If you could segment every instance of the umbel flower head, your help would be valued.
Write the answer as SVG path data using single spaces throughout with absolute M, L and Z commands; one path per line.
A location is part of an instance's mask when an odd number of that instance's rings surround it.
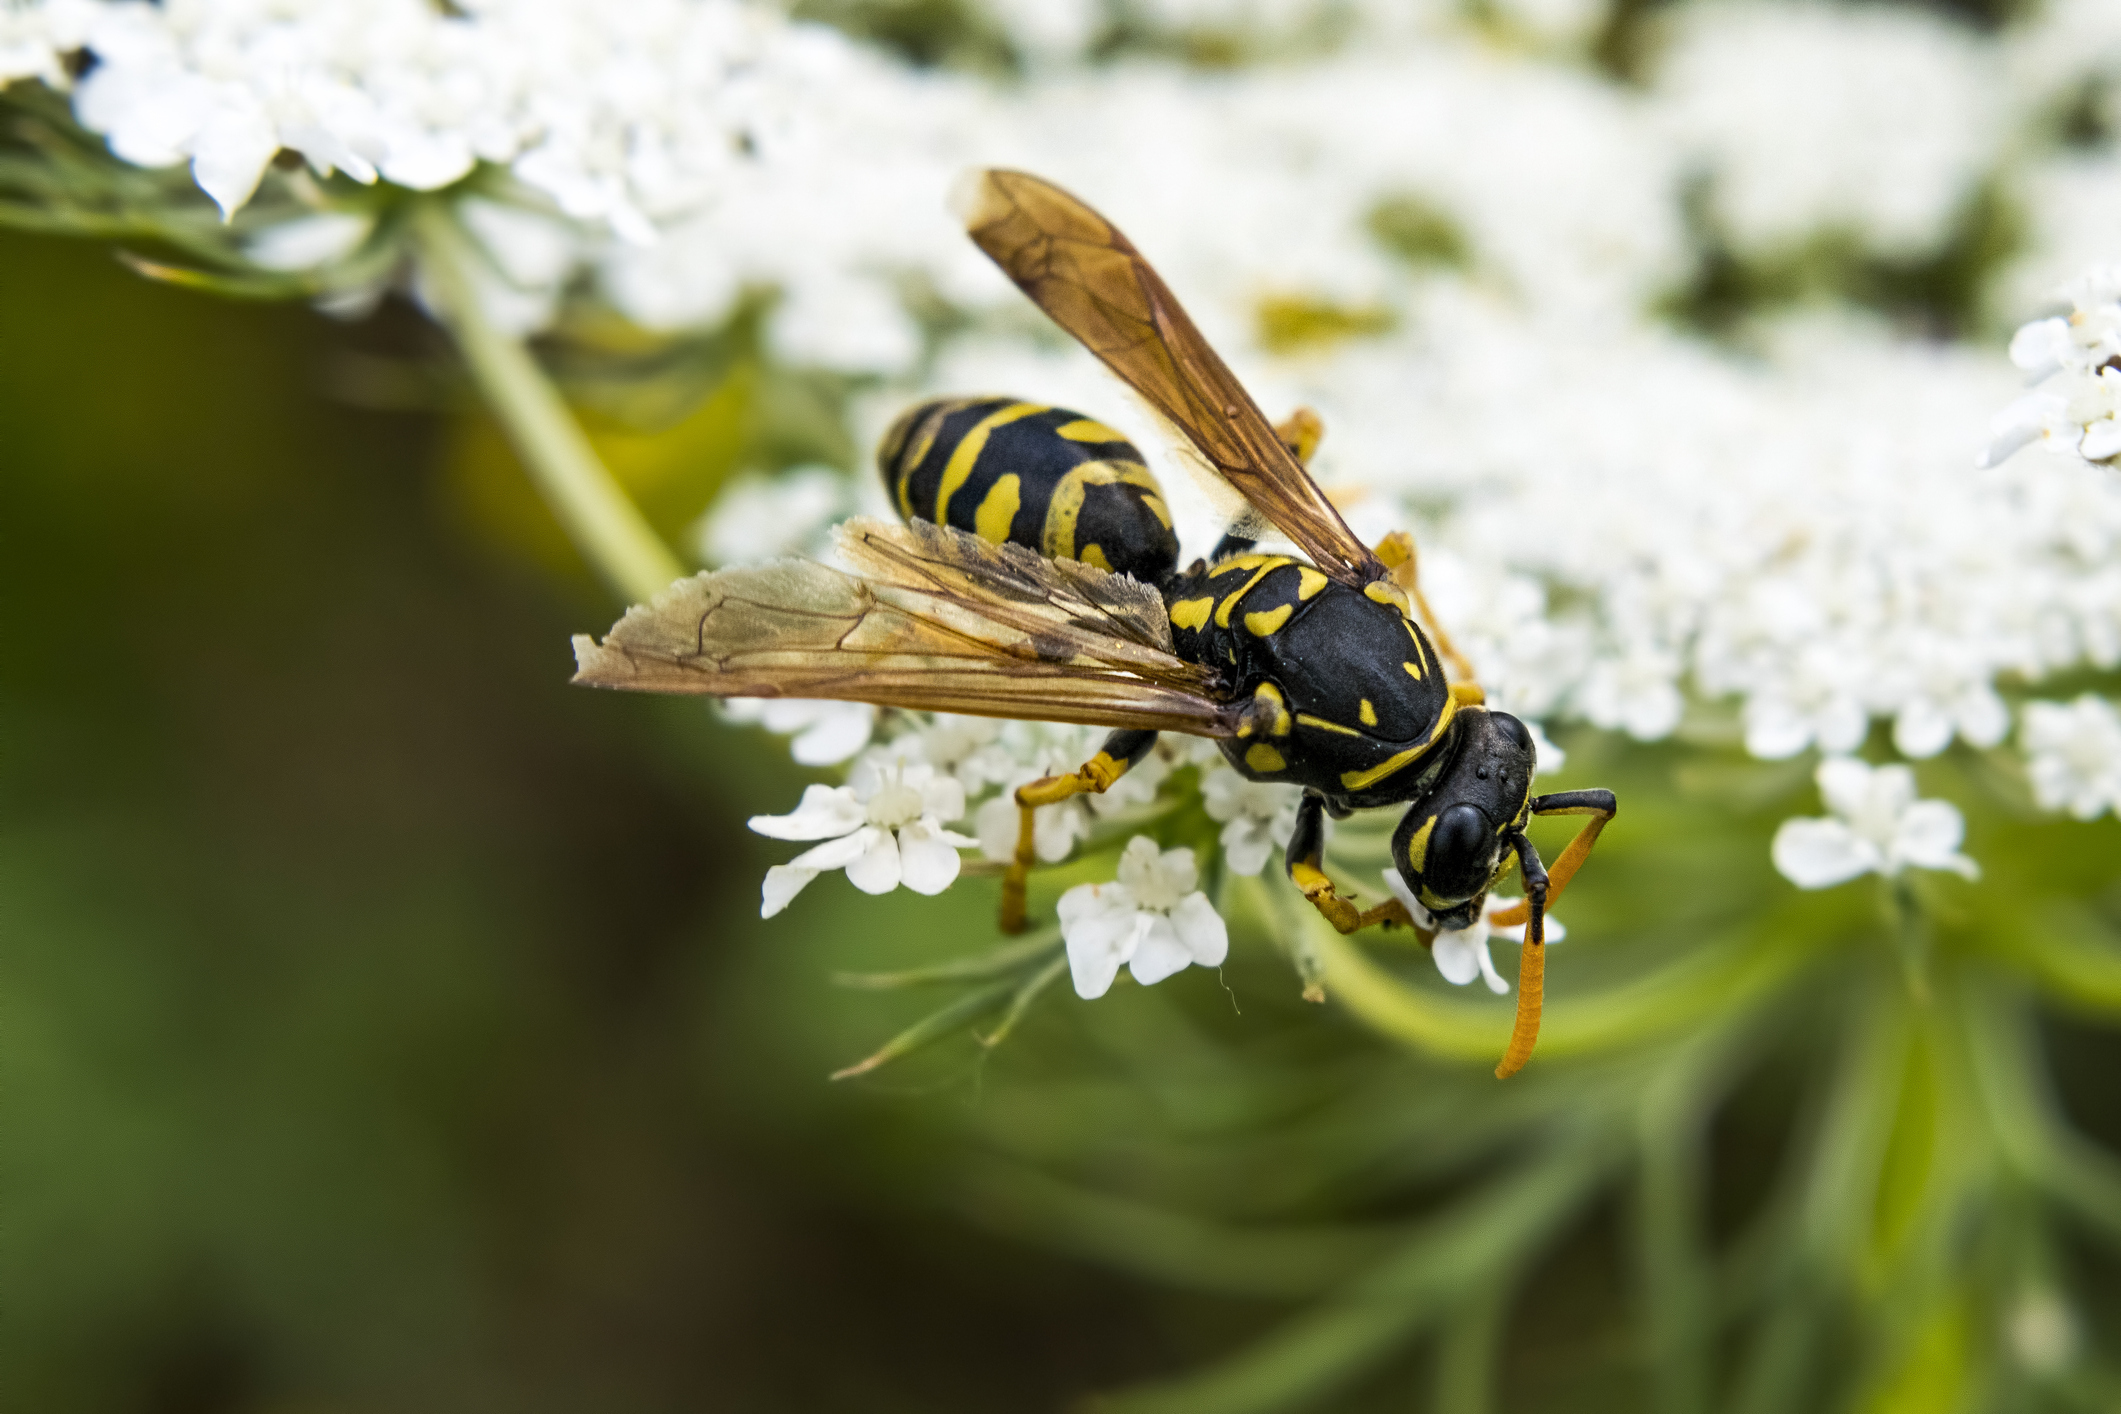
M 856 773 L 853 783 L 846 787 L 808 786 L 796 811 L 784 816 L 752 816 L 749 828 L 774 839 L 827 841 L 786 864 L 770 867 L 764 879 L 761 918 L 774 917 L 820 873 L 843 868 L 851 884 L 869 894 L 887 894 L 902 884 L 920 894 L 937 895 L 955 881 L 961 867 L 957 852 L 978 842 L 942 826 L 964 815 L 964 792 L 960 783 L 924 764 L 901 766 L 871 763 Z
M 1192 964 L 1211 967 L 1222 964 L 1228 951 L 1227 927 L 1204 893 L 1197 889 L 1198 872 L 1191 849 L 1162 850 L 1147 836 L 1134 836 L 1123 851 L 1115 883 L 1078 885 L 1062 895 L 1057 908 L 1075 989 L 1082 998 L 1097 998 L 1109 989 L 1123 963 L 1142 985 L 1154 984 Z
M 1908 867 L 1954 871 L 1971 880 L 1979 875 L 1978 864 L 1957 850 L 1964 836 L 1964 820 L 1958 808 L 1947 801 L 1917 799 L 1913 771 L 1905 765 L 1872 766 L 1851 758 L 1833 758 L 1819 764 L 1815 779 L 1832 816 L 1787 819 L 1778 830 L 1770 850 L 1776 869 L 1800 888 L 1815 889 L 1841 884 L 1868 872 L 1894 878 Z

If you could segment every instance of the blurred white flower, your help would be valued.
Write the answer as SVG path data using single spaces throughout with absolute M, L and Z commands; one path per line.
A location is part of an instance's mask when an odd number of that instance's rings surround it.
M 1115 883 L 1078 885 L 1062 895 L 1057 910 L 1076 992 L 1086 999 L 1104 995 L 1123 963 L 1142 985 L 1153 984 L 1193 964 L 1215 968 L 1226 959 L 1227 927 L 1204 893 L 1197 890 L 1198 873 L 1191 849 L 1160 850 L 1147 836 L 1135 836 L 1122 852 Z
M 693 529 L 692 539 L 700 558 L 713 567 L 759 562 L 797 554 L 819 557 L 829 548 L 829 528 L 852 511 L 851 487 L 845 474 L 824 466 L 801 466 L 774 476 L 753 473 L 731 479 Z
M 1965 831 L 1959 808 L 1944 800 L 1917 800 L 1913 769 L 1903 765 L 1872 766 L 1850 757 L 1822 761 L 1814 776 L 1832 816 L 1785 819 L 1772 842 L 1771 855 L 1776 869 L 1800 888 L 1815 889 L 1836 885 L 1871 872 L 1892 878 L 1908 867 L 1954 871 L 1969 879 L 1978 878 L 1978 865 L 1957 850 Z
M 325 212 L 299 217 L 264 228 L 248 238 L 244 249 L 250 260 L 265 270 L 300 271 L 326 264 L 353 252 L 368 236 L 374 227 L 373 217 L 336 212 Z
M 2039 440 L 2051 452 L 2107 463 L 2121 453 L 2121 266 L 2102 266 L 2081 275 L 2065 292 L 2073 307 L 2070 316 L 2044 319 L 2023 325 L 2010 342 L 2010 357 L 2033 387 L 1995 419 L 1992 441 L 1978 461 L 1983 467 L 1998 465 L 2025 446 Z
M 831 700 L 780 698 L 729 698 L 722 701 L 723 715 L 732 722 L 760 725 L 778 734 L 791 736 L 790 753 L 795 762 L 808 766 L 827 766 L 850 760 L 868 744 L 874 730 L 878 710 L 869 704 Z
M 2121 811 L 2121 715 L 2104 699 L 2088 692 L 2069 703 L 2033 701 L 2023 706 L 2021 738 L 2036 799 L 2044 810 L 2065 810 L 2079 820 L 2091 820 L 2110 810 Z
M 1205 809 L 1211 818 L 1225 824 L 1219 839 L 1228 868 L 1236 874 L 1256 876 L 1274 853 L 1286 846 L 1292 837 L 1302 796 L 1302 789 L 1290 785 L 1251 781 L 1223 763 L 1206 770 L 1201 787 Z
M 1481 916 L 1466 928 L 1457 930 L 1440 929 L 1427 909 L 1420 904 L 1395 868 L 1382 872 L 1389 890 L 1422 928 L 1436 930 L 1429 951 L 1439 973 L 1452 985 L 1467 985 L 1477 976 L 1483 978 L 1491 993 L 1506 994 L 1511 988 L 1493 964 L 1488 945 L 1491 938 L 1522 945 L 1528 921 L 1506 926 L 1493 923 L 1495 916 L 1523 904 L 1523 899 L 1490 894 L 1484 901 Z M 1549 946 L 1564 939 L 1568 930 L 1551 912 L 1543 918 L 1542 937 Z
M 1003 723 L 992 718 L 940 713 L 922 719 L 924 724 L 879 748 L 886 756 L 910 762 L 924 762 L 959 781 L 970 799 L 1015 774 L 1019 765 L 1000 739 Z
M 1092 756 L 1107 734 L 1103 729 L 1030 722 L 1005 722 L 994 743 L 1012 763 L 1007 775 L 997 781 L 1003 788 L 975 812 L 974 827 L 988 860 L 1013 860 L 1020 826 L 1020 810 L 1014 799 L 1015 790 L 1038 779 L 1073 772 Z M 1034 826 L 1036 858 L 1049 864 L 1067 858 L 1079 840 L 1088 836 L 1098 820 L 1117 816 L 1152 802 L 1172 763 L 1160 753 L 1151 753 L 1102 794 L 1080 795 L 1037 809 Z
M 1715 211 L 1740 245 L 1756 249 L 1786 245 L 1821 230 L 1851 229 L 1883 249 L 1909 253 L 1935 250 L 2003 140 L 2001 73 L 1994 53 L 1963 28 L 1916 11 L 1741 0 L 1737 3 L 1687 6 L 1678 13 L 1656 80 L 1675 136 L 1712 175 Z
M 844 868 L 850 882 L 867 894 L 888 894 L 901 884 L 921 894 L 939 894 L 955 881 L 961 867 L 957 851 L 977 842 L 943 827 L 964 812 L 963 792 L 955 780 L 925 766 L 883 767 L 859 774 L 849 787 L 807 786 L 797 811 L 784 816 L 755 816 L 749 820 L 750 829 L 777 840 L 827 841 L 784 865 L 769 867 L 763 884 L 761 918 L 769 918 L 784 910 L 797 894 L 822 872 Z

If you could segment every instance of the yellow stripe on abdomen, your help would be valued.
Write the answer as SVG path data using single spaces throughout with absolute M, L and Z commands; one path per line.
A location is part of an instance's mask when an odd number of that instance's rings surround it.
M 991 435 L 996 429 L 1023 418 L 1048 410 L 1050 404 L 1014 403 L 988 415 L 972 427 L 952 450 L 941 477 L 930 520 L 947 526 L 950 500 L 970 476 Z
M 998 545 L 1006 542 L 1020 505 L 1021 476 L 1011 472 L 999 478 L 982 500 L 975 514 L 975 532 L 982 539 Z
M 1047 506 L 1042 537 L 1042 550 L 1049 558 L 1078 559 L 1076 540 L 1077 525 L 1089 488 L 1096 485 L 1128 484 L 1138 487 L 1154 495 L 1159 489 L 1147 467 L 1137 462 L 1096 461 L 1084 463 L 1071 469 L 1053 489 Z M 1160 500 L 1155 508 L 1161 516 L 1162 508 Z

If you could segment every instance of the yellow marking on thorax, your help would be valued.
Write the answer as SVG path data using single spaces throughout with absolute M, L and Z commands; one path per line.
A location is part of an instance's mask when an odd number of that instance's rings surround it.
M 1245 764 L 1251 770 L 1260 774 L 1269 774 L 1283 771 L 1286 763 L 1280 752 L 1267 743 L 1261 742 L 1250 747 L 1245 756 Z
M 1251 575 L 1241 587 L 1223 599 L 1215 614 L 1215 621 L 1219 627 L 1229 627 L 1231 613 L 1236 604 L 1268 574 L 1280 566 L 1295 562 L 1285 557 L 1271 556 L 1248 556 L 1239 558 L 1258 562 Z M 1224 572 L 1220 567 L 1210 576 Z M 1226 562 L 1234 566 L 1237 561 Z
M 1220 561 L 1207 572 L 1210 579 L 1235 572 L 1255 570 L 1263 566 L 1271 566 L 1294 562 L 1287 557 L 1262 553 L 1247 552 Z
M 932 518 L 937 524 L 948 524 L 949 502 L 970 476 L 992 433 L 999 428 L 1015 421 L 1048 410 L 1050 405 L 1030 403 L 1014 403 L 988 415 L 968 431 L 952 451 L 941 478 Z
M 1415 833 L 1408 842 L 1407 851 L 1407 861 L 1412 870 L 1418 874 L 1425 870 L 1426 850 L 1438 817 L 1432 814 Z
M 1294 612 L 1294 604 L 1285 603 L 1272 611 L 1247 613 L 1243 620 L 1245 628 L 1254 636 L 1263 638 L 1271 636 L 1285 625 Z
M 1411 612 L 1406 594 L 1388 580 L 1373 580 L 1363 588 L 1364 596 L 1375 602 L 1388 605 L 1399 611 L 1404 619 Z
M 1341 724 L 1308 714 L 1297 714 L 1296 719 L 1297 723 L 1313 728 L 1358 737 L 1362 735 L 1359 731 Z
M 1307 566 L 1300 568 L 1297 596 L 1300 601 L 1307 601 L 1323 591 L 1330 581 L 1326 575 L 1315 569 Z
M 1069 471 L 1055 487 L 1048 502 L 1043 529 L 1042 550 L 1050 558 L 1077 558 L 1075 538 L 1077 524 L 1089 487 L 1096 485 L 1128 484 L 1154 494 L 1160 489 L 1147 467 L 1138 462 L 1095 461 L 1082 464 Z
M 1424 675 L 1420 664 L 1416 661 L 1404 661 L 1402 665 L 1405 671 L 1417 681 L 1422 680 Z
M 975 515 L 975 530 L 980 538 L 994 544 L 1006 542 L 1020 503 L 1021 476 L 1011 473 L 999 478 L 981 501 Z
M 1366 770 L 1342 773 L 1343 788 L 1352 791 L 1365 789 L 1408 765 L 1431 750 L 1462 705 L 1454 692 L 1446 701 L 1435 725 L 1423 741 Z
M 1255 701 L 1271 702 L 1275 710 L 1275 719 L 1270 728 L 1271 733 L 1276 736 L 1287 736 L 1291 729 L 1291 717 L 1286 707 L 1283 695 L 1273 683 L 1261 683 L 1255 690 Z
M 1197 598 L 1178 601 L 1172 604 L 1169 612 L 1171 621 L 1176 627 L 1197 632 L 1206 624 L 1215 604 L 1214 596 L 1210 595 Z
M 1061 425 L 1055 429 L 1056 435 L 1070 441 L 1090 443 L 1122 442 L 1126 440 L 1119 432 L 1093 419 L 1080 418 Z
M 1368 698 L 1360 699 L 1359 712 L 1360 719 L 1365 726 L 1374 727 L 1378 725 L 1378 717 L 1373 704 Z

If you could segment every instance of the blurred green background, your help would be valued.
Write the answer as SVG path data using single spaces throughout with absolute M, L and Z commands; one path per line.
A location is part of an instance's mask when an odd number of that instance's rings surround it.
M 826 1085 L 824 1074 L 885 1034 L 875 1000 L 829 992 L 818 953 L 759 926 L 755 890 L 766 859 L 741 820 L 788 803 L 799 778 L 765 739 L 723 731 L 698 704 L 611 699 L 569 688 L 568 633 L 607 624 L 616 607 L 592 585 L 496 550 L 492 520 L 443 469 L 454 434 L 446 408 L 375 408 L 379 373 L 440 352 L 410 310 L 343 327 L 296 308 L 234 305 L 147 285 L 94 247 L 0 236 L 6 317 L 0 384 L 9 648 L 5 656 L 5 1200 L 4 1402 L 24 1411 L 1031 1409 L 1156 1368 L 1171 1352 L 1140 1297 L 1119 1280 L 979 1236 L 922 1195 L 931 1160 L 875 1096 Z M 933 920 L 932 904 L 899 894 L 862 913 Z M 985 893 L 950 914 L 986 933 Z

